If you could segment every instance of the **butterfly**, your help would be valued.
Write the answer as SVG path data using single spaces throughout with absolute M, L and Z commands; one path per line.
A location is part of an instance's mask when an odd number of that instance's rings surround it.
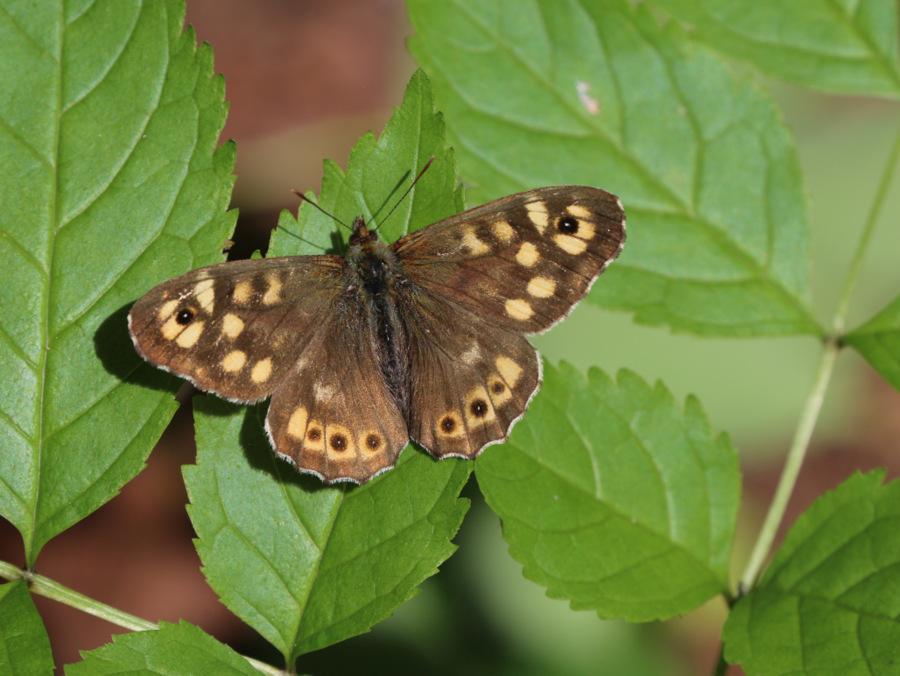
M 474 458 L 488 446 L 505 440 L 541 386 L 541 357 L 524 336 L 543 332 L 565 318 L 624 246 L 626 218 L 619 198 L 598 188 L 558 185 L 510 195 L 440 221 L 386 245 L 361 217 L 354 221 L 346 255 L 316 255 L 236 261 L 204 267 L 159 284 L 134 303 L 127 320 L 136 351 L 151 364 L 190 380 L 199 388 L 236 402 L 251 403 L 271 397 L 264 428 L 277 455 L 328 483 L 343 481 L 362 483 L 391 468 L 411 438 L 437 458 L 455 457 Z

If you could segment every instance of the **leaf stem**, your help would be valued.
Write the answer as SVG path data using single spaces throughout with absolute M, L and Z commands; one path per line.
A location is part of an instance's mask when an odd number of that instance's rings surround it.
M 839 349 L 838 340 L 832 337 L 826 339 L 815 380 L 807 399 L 796 430 L 776 491 L 751 555 L 749 562 L 739 582 L 738 593 L 742 595 L 754 584 L 769 552 L 790 498 L 820 412 Z
M 834 334 L 839 336 L 843 333 L 850 300 L 857 283 L 867 249 L 876 224 L 880 216 L 888 190 L 891 185 L 900 154 L 900 130 L 899 128 L 871 208 L 850 267 L 832 324 Z
M 768 554 L 791 495 L 814 428 L 817 421 L 839 349 L 851 298 L 857 284 L 867 249 L 879 218 L 900 157 L 900 130 L 899 128 L 853 257 L 839 302 L 832 321 L 832 334 L 826 338 L 816 378 L 800 418 L 775 494 L 746 568 L 738 585 L 739 596 L 746 593 L 755 582 Z
M 107 621 L 117 626 L 134 631 L 158 630 L 158 625 L 107 605 L 64 586 L 44 576 L 21 569 L 14 565 L 0 560 L 0 577 L 10 581 L 23 580 L 28 584 L 30 590 L 34 593 L 57 601 Z M 249 657 L 244 657 L 253 667 L 262 672 L 274 676 L 282 676 L 287 672 Z

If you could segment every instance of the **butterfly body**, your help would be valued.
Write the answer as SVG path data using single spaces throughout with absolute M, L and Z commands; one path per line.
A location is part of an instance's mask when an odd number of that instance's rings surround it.
M 404 296 L 409 286 L 409 281 L 404 275 L 401 261 L 392 250 L 379 239 L 376 232 L 367 228 L 363 218 L 358 217 L 354 222 L 346 259 L 345 285 L 349 292 L 345 295 L 346 311 L 358 307 L 365 308 L 368 339 L 390 393 L 401 412 L 407 417 L 409 406 L 410 375 L 408 359 L 406 331 L 398 305 L 404 304 Z
M 624 212 L 616 197 L 596 188 L 558 185 L 509 196 L 417 230 L 388 246 L 359 218 L 354 223 L 346 256 L 304 256 L 232 262 L 203 268 L 158 285 L 139 300 L 129 315 L 130 331 L 137 350 L 147 361 L 191 380 L 200 388 L 239 402 L 252 402 L 272 396 L 265 427 L 276 452 L 299 468 L 325 480 L 363 482 L 391 467 L 411 437 L 436 457 L 475 457 L 490 444 L 505 440 L 541 384 L 541 359 L 524 335 L 542 332 L 565 317 L 624 245 Z

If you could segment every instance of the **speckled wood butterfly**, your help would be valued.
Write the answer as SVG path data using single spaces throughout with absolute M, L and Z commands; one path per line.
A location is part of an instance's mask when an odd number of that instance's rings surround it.
M 625 240 L 625 214 L 618 198 L 598 188 L 558 185 L 508 196 L 433 224 L 387 245 L 357 217 L 345 256 L 317 255 L 228 262 L 199 269 L 158 285 L 136 302 L 129 315 L 129 328 L 137 351 L 148 361 L 229 400 L 250 403 L 272 396 L 265 425 L 276 454 L 327 482 L 344 481 L 362 483 L 392 467 L 410 438 L 438 457 L 475 457 L 488 445 L 504 441 L 542 383 L 540 355 L 522 335 L 543 332 L 564 318 L 589 290 L 593 281 L 620 252 Z

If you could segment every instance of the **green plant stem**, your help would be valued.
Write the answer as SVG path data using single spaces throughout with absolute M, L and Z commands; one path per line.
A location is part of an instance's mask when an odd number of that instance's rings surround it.
M 132 631 L 141 631 L 158 630 L 158 625 L 133 615 L 124 612 L 102 603 L 66 587 L 44 576 L 21 569 L 5 561 L 0 561 L 0 577 L 10 581 L 21 580 L 26 581 L 31 592 L 57 601 Z M 284 675 L 284 671 L 254 659 L 245 657 L 248 662 L 259 671 L 276 676 Z
M 837 339 L 829 338 L 825 343 L 815 380 L 801 415 L 776 491 L 746 568 L 739 583 L 739 593 L 743 594 L 754 584 L 769 552 L 791 495 L 817 421 L 839 349 Z
M 832 329 L 835 335 L 839 336 L 844 332 L 846 318 L 851 298 L 859 277 L 865 255 L 876 224 L 879 220 L 886 196 L 891 185 L 900 154 L 900 128 L 898 131 L 861 236 L 832 322 Z
M 755 582 L 768 554 L 791 495 L 814 428 L 818 418 L 840 345 L 841 335 L 844 329 L 849 306 L 875 226 L 879 219 L 900 155 L 900 130 L 899 128 L 853 258 L 832 322 L 832 335 L 826 339 L 817 375 L 798 424 L 776 492 L 745 570 L 739 582 L 739 594 L 746 593 Z

